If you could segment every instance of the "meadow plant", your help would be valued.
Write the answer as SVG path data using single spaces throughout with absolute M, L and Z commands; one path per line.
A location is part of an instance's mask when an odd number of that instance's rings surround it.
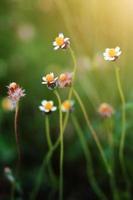
M 63 174 L 64 152 L 64 134 L 66 127 L 68 123 L 69 115 L 71 115 L 71 120 L 74 126 L 80 142 L 86 161 L 86 168 L 87 172 L 88 180 L 98 199 L 107 200 L 107 197 L 99 186 L 98 182 L 95 176 L 91 154 L 91 153 L 88 147 L 88 143 L 81 128 L 75 115 L 73 112 L 75 108 L 75 101 L 71 99 L 73 95 L 79 105 L 79 106 L 84 117 L 84 119 L 88 127 L 89 131 L 88 133 L 92 136 L 98 149 L 108 174 L 112 195 L 112 200 L 120 200 L 115 180 L 114 164 L 114 140 L 111 125 L 111 130 L 108 130 L 112 116 L 116 113 L 114 109 L 110 104 L 104 102 L 98 107 L 98 112 L 101 117 L 105 122 L 109 136 L 109 146 L 111 149 L 111 158 L 113 161 L 111 165 L 107 159 L 103 148 L 100 140 L 89 118 L 87 111 L 83 102 L 79 94 L 74 87 L 75 80 L 77 71 L 77 63 L 76 59 L 75 54 L 71 47 L 69 38 L 65 37 L 63 33 L 59 33 L 53 42 L 54 50 L 69 50 L 74 66 L 72 72 L 64 72 L 57 76 L 52 72 L 47 74 L 42 77 L 42 84 L 46 85 L 49 90 L 55 95 L 58 101 L 59 121 L 59 135 L 55 143 L 52 142 L 50 131 L 50 116 L 53 112 L 57 111 L 57 107 L 52 100 L 43 100 L 39 106 L 39 110 L 44 114 L 45 120 L 45 130 L 48 148 L 48 152 L 44 157 L 43 162 L 37 175 L 36 182 L 30 197 L 31 200 L 36 199 L 42 180 L 45 167 L 47 166 L 48 168 L 49 175 L 55 187 L 58 185 L 58 182 L 54 173 L 52 166 L 52 155 L 60 144 L 60 152 L 59 173 L 59 200 L 63 200 Z M 17 121 L 18 121 L 19 103 L 21 98 L 25 96 L 25 91 L 17 83 L 13 82 L 8 85 L 8 99 L 3 100 L 3 107 L 11 110 L 15 110 L 15 115 L 14 124 L 16 141 L 18 154 L 19 163 L 21 159 L 18 130 Z M 129 183 L 125 166 L 124 159 L 124 146 L 126 131 L 126 122 L 125 103 L 125 99 L 122 87 L 119 73 L 120 69 L 119 67 L 115 65 L 115 72 L 117 84 L 118 89 L 121 100 L 122 106 L 122 126 L 120 143 L 119 154 L 120 162 L 123 174 L 127 184 L 128 189 L 129 191 Z M 107 48 L 103 54 L 105 61 L 112 61 L 115 63 L 121 54 L 122 53 L 120 47 L 112 48 L 111 49 Z M 14 194 L 15 180 L 13 176 L 10 168 L 5 168 L 4 172 L 6 176 L 13 186 L 12 193 L 12 198 L 14 198 Z M 59 89 L 65 89 L 66 87 L 70 88 L 68 93 L 68 97 L 63 103 L 59 93 Z M 65 115 L 64 117 L 63 112 Z
M 116 64 L 116 60 L 119 58 L 122 53 L 122 52 L 119 46 L 115 48 L 107 48 L 103 54 L 105 60 L 108 61 L 114 61 L 115 74 L 117 86 L 121 102 L 122 106 L 122 123 L 120 143 L 119 152 L 119 157 L 122 171 L 124 178 L 126 182 L 128 192 L 130 189 L 130 183 L 128 179 L 127 171 L 125 166 L 124 157 L 124 148 L 126 133 L 126 111 L 125 106 L 126 108 L 126 103 L 124 94 L 121 82 L 120 73 L 120 67 Z M 128 193 L 129 195 L 129 192 Z
M 25 96 L 25 90 L 22 89 L 17 83 L 13 82 L 12 83 L 11 82 L 7 88 L 8 88 L 8 97 L 10 100 L 12 105 L 12 109 L 16 110 L 15 111 L 14 127 L 15 131 L 15 135 L 17 147 L 18 155 L 18 165 L 21 159 L 20 145 L 19 142 L 18 127 L 17 128 L 18 120 L 19 104 L 21 98 Z
M 11 192 L 10 199 L 13 200 L 15 199 L 14 195 L 16 189 L 17 191 L 20 195 L 21 196 L 22 195 L 22 191 L 20 186 L 18 182 L 16 180 L 15 176 L 14 176 L 12 171 L 10 167 L 6 166 L 4 169 L 4 174 L 7 180 L 10 182 L 11 186 Z

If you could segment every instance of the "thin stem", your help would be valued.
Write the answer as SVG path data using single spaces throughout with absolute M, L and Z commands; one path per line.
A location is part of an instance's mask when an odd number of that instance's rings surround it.
M 37 176 L 36 182 L 32 192 L 31 191 L 30 200 L 35 200 L 37 196 L 41 183 L 43 176 L 44 169 L 46 164 L 46 155 L 43 160 L 43 162 L 39 170 L 39 172 Z
M 14 181 L 11 186 L 11 200 L 14 200 L 16 198 L 14 196 L 16 183 Z
M 76 130 L 76 134 L 77 133 L 80 140 L 81 145 L 86 159 L 87 167 L 87 171 L 88 179 L 93 189 L 97 196 L 100 200 L 102 199 L 103 200 L 107 200 L 106 196 L 104 194 L 100 188 L 94 175 L 94 173 L 92 163 L 91 154 L 87 145 L 87 143 L 84 136 L 83 132 L 75 116 L 73 114 L 72 116 L 72 120 Z
M 73 89 L 75 79 L 77 70 L 77 63 L 74 51 L 73 50 L 70 46 L 69 48 L 70 52 L 72 60 L 73 60 L 73 66 L 74 64 L 73 71 L 73 75 L 71 88 L 70 88 L 68 96 L 68 100 L 71 100 Z M 66 127 L 68 120 L 69 116 L 69 112 L 67 112 L 64 119 L 64 127 Z
M 121 84 L 120 77 L 120 73 L 119 75 L 120 70 L 119 67 L 115 66 L 115 72 L 117 84 L 118 89 L 120 97 L 122 104 L 122 127 L 121 138 L 120 143 L 119 156 L 122 169 L 125 174 L 124 170 L 125 171 L 124 156 L 123 157 L 124 151 L 124 147 L 126 132 L 126 115 L 125 106 L 126 102 L 125 104 L 125 99 Z
M 73 74 L 72 85 L 69 92 L 68 99 L 70 100 L 72 96 L 73 88 L 74 83 L 76 75 L 77 69 L 77 65 L 76 58 L 74 52 L 70 46 L 70 51 L 73 62 L 74 66 L 73 70 Z
M 105 121 L 105 127 L 108 138 L 109 147 L 111 152 L 111 154 L 110 158 L 109 158 L 111 162 L 110 161 L 110 166 L 112 169 L 112 175 L 110 177 L 110 184 L 113 196 L 113 199 L 115 200 L 119 200 L 119 195 L 115 179 L 115 175 L 114 162 L 114 142 L 113 138 L 112 125 L 112 119 L 110 118 L 106 118 Z
M 62 117 L 61 104 L 61 100 L 59 95 L 57 91 L 54 91 L 55 94 L 58 100 L 59 106 L 59 116 L 60 120 L 59 118 L 60 133 L 60 176 L 59 191 L 59 199 L 62 200 L 63 200 L 63 165 L 64 149 L 64 145 L 63 136 L 63 132 Z
M 73 92 L 80 106 L 82 111 L 87 124 L 93 137 L 93 140 L 94 138 L 96 144 L 98 148 L 104 163 L 108 173 L 110 175 L 112 172 L 109 165 L 108 164 L 107 160 L 104 154 L 104 151 L 103 150 L 100 142 L 94 129 L 93 130 L 93 126 L 92 126 L 87 114 L 86 110 L 82 101 L 79 95 L 76 91 L 76 90 L 73 89 Z
M 18 119 L 19 107 L 19 103 L 16 104 L 15 112 L 14 125 L 15 135 L 17 148 L 18 156 L 18 165 L 17 167 L 18 169 L 20 164 L 21 158 L 20 145 L 19 141 L 18 126 Z
M 51 152 L 52 148 L 53 144 L 52 146 L 52 143 L 50 135 L 50 128 L 49 121 L 49 117 L 47 114 L 45 117 L 45 123 L 46 133 L 47 143 L 49 148 L 49 152 Z M 51 179 L 55 186 L 56 186 L 56 182 L 57 182 L 55 175 L 53 171 L 52 164 L 51 160 L 48 164 L 48 171 Z
M 50 135 L 50 131 L 49 122 L 49 117 L 47 114 L 45 117 L 45 121 L 46 133 L 47 143 L 50 150 L 52 147 L 52 143 Z
M 119 152 L 119 156 L 122 172 L 126 182 L 127 186 L 127 190 L 130 191 L 130 183 L 128 179 L 127 171 L 125 166 L 124 157 L 124 147 L 125 143 L 126 131 L 126 105 L 125 98 L 121 83 L 120 76 L 120 68 L 117 66 L 115 66 L 115 73 L 117 85 L 121 101 L 122 105 L 122 127 L 121 136 L 120 143 Z
M 47 163 L 47 165 L 48 165 L 48 171 L 51 179 L 55 186 L 56 186 L 56 178 L 52 168 L 52 165 L 50 161 L 48 162 L 47 162 L 48 156 L 49 155 L 51 155 L 53 145 L 52 147 L 52 143 L 50 135 L 50 131 L 49 116 L 47 115 L 45 115 L 45 124 L 46 136 L 48 147 L 49 148 L 48 152 L 44 157 L 43 161 L 38 174 L 35 186 L 32 193 L 31 194 L 30 199 L 32 200 L 36 199 L 36 197 L 38 193 L 41 183 L 43 176 L 44 171 Z

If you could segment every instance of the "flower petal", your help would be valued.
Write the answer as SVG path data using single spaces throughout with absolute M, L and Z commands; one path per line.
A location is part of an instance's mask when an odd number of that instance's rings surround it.
M 42 84 L 47 84 L 47 82 L 42 82 Z
M 49 101 L 49 102 L 53 107 L 54 102 L 53 104 L 53 101 Z
M 44 106 L 46 105 L 47 101 L 48 100 L 42 100 L 41 104 Z
M 56 105 L 55 107 L 54 105 L 51 110 L 52 111 L 56 111 L 57 109 Z
M 122 52 L 121 51 L 117 52 L 116 56 L 117 55 L 118 56 L 120 56 Z
M 55 40 L 53 43 L 53 46 L 57 46 L 57 44 Z
M 64 39 L 64 34 L 63 33 L 59 33 L 59 37 Z
M 66 44 L 65 43 L 60 47 L 63 48 L 64 48 Z
M 61 47 L 57 46 L 56 46 L 55 45 L 54 50 L 57 50 Z
M 70 39 L 71 38 L 66 38 L 65 37 L 64 42 L 68 42 Z
M 51 111 L 47 109 L 46 109 L 43 110 L 47 113 Z
M 120 47 L 116 47 L 115 50 L 116 54 L 117 53 L 120 51 Z
M 41 111 L 45 111 L 43 106 L 39 106 L 39 108 Z
M 108 53 L 110 49 L 108 47 L 107 49 L 106 47 L 105 52 Z

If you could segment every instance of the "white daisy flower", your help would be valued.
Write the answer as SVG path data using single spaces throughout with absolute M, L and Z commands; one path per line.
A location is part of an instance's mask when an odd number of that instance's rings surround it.
M 54 73 L 51 73 L 47 74 L 48 75 L 42 77 L 42 81 L 43 79 L 42 84 L 46 84 L 47 85 L 49 89 L 54 89 L 57 85 L 58 76 L 57 78 L 56 76 L 55 78 Z
M 53 41 L 54 50 L 60 49 L 58 48 L 64 49 L 68 48 L 68 47 L 70 44 L 70 39 L 69 38 L 65 38 L 63 33 L 59 33 L 58 38 L 57 36 L 54 42 Z
M 115 61 L 117 58 L 118 60 L 118 58 L 121 54 L 122 52 L 120 48 L 121 47 L 117 47 L 115 48 L 109 48 L 105 49 L 105 52 L 103 54 L 105 60 L 110 61 Z
M 73 110 L 74 106 L 73 108 L 74 105 L 74 101 L 72 100 L 66 100 L 62 103 L 61 108 L 62 112 L 69 112 L 73 111 Z
M 54 77 L 54 73 L 51 73 L 47 74 L 47 75 L 42 77 L 42 81 L 43 80 L 42 84 L 51 84 L 55 82 L 58 78 L 59 77 Z
M 58 107 L 54 106 L 54 102 L 52 101 L 43 100 L 41 103 L 41 107 L 40 105 L 39 108 L 42 112 L 49 113 L 57 110 L 57 108 Z

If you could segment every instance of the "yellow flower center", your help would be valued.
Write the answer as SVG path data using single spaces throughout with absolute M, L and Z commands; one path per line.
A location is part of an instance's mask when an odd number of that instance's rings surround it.
M 46 77 L 47 82 L 52 82 L 54 80 L 54 76 L 51 74 L 47 74 Z
M 109 52 L 109 56 L 112 57 L 116 56 L 116 54 L 115 49 L 110 49 Z
M 63 81 L 67 80 L 67 75 L 65 74 L 61 74 L 59 78 L 61 80 L 59 81 Z
M 60 37 L 57 37 L 55 40 L 57 45 L 60 46 L 62 46 L 64 43 L 64 39 Z
M 70 101 L 65 101 L 63 104 L 63 105 L 66 110 L 70 110 L 71 109 L 71 105 Z
M 44 106 L 45 109 L 50 110 L 52 109 L 53 105 L 49 102 L 47 102 Z

